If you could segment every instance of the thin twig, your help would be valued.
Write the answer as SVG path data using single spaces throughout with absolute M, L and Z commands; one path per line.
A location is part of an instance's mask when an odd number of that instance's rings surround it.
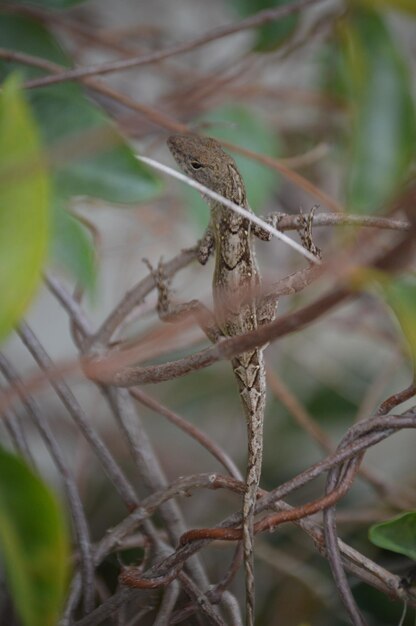
M 35 468 L 36 465 L 29 447 L 24 430 L 20 421 L 20 417 L 9 409 L 4 412 L 4 425 L 9 434 L 14 446 L 16 450 L 27 462 L 31 467 Z
M 338 538 L 335 517 L 335 506 L 333 505 L 324 511 L 324 528 L 326 548 L 327 554 L 333 577 L 341 599 L 345 607 L 354 626 L 367 626 L 367 623 L 357 605 L 349 586 L 345 571 L 342 562 L 341 555 L 338 544 Z M 347 464 L 346 468 L 337 467 L 329 472 L 326 489 L 328 493 L 341 484 L 340 476 L 342 469 L 346 470 L 352 478 L 358 469 L 362 456 L 357 457 Z
M 134 398 L 152 410 L 162 415 L 185 432 L 199 443 L 223 465 L 230 475 L 238 480 L 243 480 L 240 472 L 232 460 L 221 447 L 217 445 L 215 441 L 192 424 L 191 424 L 178 414 L 163 405 L 140 389 L 131 389 L 130 392 Z
M 64 287 L 60 280 L 51 274 L 47 274 L 44 279 L 47 286 L 68 313 L 72 322 L 76 327 L 80 331 L 85 335 L 89 335 L 92 331 L 91 325 L 79 303 L 75 299 Z
M 29 81 L 24 86 L 28 88 L 43 87 L 47 85 L 116 72 L 133 68 L 142 67 L 182 53 L 190 51 L 209 43 L 245 30 L 252 29 L 267 23 L 280 20 L 287 16 L 301 11 L 309 5 L 316 4 L 322 0 L 296 0 L 290 4 L 282 5 L 277 8 L 261 11 L 247 18 L 213 30 L 195 39 L 149 54 L 90 67 L 72 69 L 54 76 L 49 76 Z
M 201 594 L 199 590 L 188 576 L 182 571 L 180 571 L 178 576 L 186 593 L 193 598 L 196 605 L 206 616 L 209 622 L 217 626 L 227 626 L 218 613 L 213 607 L 209 598 L 209 593 Z
M 164 591 L 163 597 L 159 607 L 157 615 L 153 623 L 153 626 L 166 626 L 166 624 L 171 624 L 171 616 L 176 603 L 178 597 L 180 593 L 180 587 L 179 582 L 174 580 Z
M 408 387 L 394 394 L 382 402 L 377 411 L 377 415 L 386 415 L 395 408 L 404 402 L 408 400 L 416 395 L 416 383 L 411 383 Z
M 312 219 L 313 227 L 340 226 L 349 226 L 391 230 L 408 231 L 411 229 L 411 225 L 408 221 L 382 217 L 376 217 L 350 214 L 344 215 L 329 213 L 315 213 Z M 279 222 L 279 229 L 284 231 L 298 228 L 298 215 L 283 215 Z

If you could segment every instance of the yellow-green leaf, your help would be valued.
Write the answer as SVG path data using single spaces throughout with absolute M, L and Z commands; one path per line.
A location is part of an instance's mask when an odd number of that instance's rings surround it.
M 0 292 L 2 296 L 2 304 L 0 308 L 0 340 L 4 338 L 22 316 L 33 296 L 38 285 L 47 250 L 49 227 L 49 191 L 47 171 L 43 159 L 40 141 L 35 121 L 20 89 L 16 77 L 12 77 L 3 84 L 0 96 Z
M 56 498 L 43 482 L 27 466 L 22 460 L 0 448 L 0 550 L 6 574 L 8 588 L 12 596 L 15 608 L 23 626 L 56 626 L 62 607 L 67 585 L 69 557 L 69 544 L 64 515 Z

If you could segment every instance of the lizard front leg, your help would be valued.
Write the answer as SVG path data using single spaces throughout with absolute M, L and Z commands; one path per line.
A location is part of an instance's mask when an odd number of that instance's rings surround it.
M 318 205 L 314 205 L 307 215 L 300 213 L 298 220 L 298 230 L 303 247 L 319 259 L 321 259 L 321 249 L 313 242 L 312 232 L 313 220 L 315 211 Z M 259 325 L 266 324 L 272 322 L 275 318 L 278 301 L 278 297 L 272 292 L 261 297 L 257 303 L 257 317 Z M 287 214 L 281 213 L 273 213 L 264 220 L 277 229 L 279 221 Z M 256 236 L 263 240 L 271 240 L 272 234 L 254 224 L 253 231 Z
M 299 233 L 303 247 L 314 254 L 317 258 L 321 259 L 321 251 L 315 244 L 312 237 L 312 233 L 313 221 L 315 212 L 319 205 L 314 205 L 309 212 L 305 216 L 301 211 L 297 220 L 297 229 Z M 279 228 L 279 223 L 287 214 L 279 212 L 274 212 L 262 219 L 266 222 L 266 223 L 277 229 Z M 268 231 L 257 224 L 252 224 L 252 231 L 255 236 L 264 241 L 270 241 L 273 235 Z
M 213 229 L 211 223 L 207 228 L 202 238 L 198 243 L 197 258 L 201 265 L 205 265 L 211 255 L 214 251 L 215 247 L 215 237 Z
M 310 252 L 319 259 L 323 258 L 319 247 L 314 243 L 312 234 L 313 220 L 315 212 L 319 205 L 314 205 L 307 215 L 305 215 L 301 212 L 298 219 L 298 230 L 301 240 L 303 247 Z
M 272 233 L 258 225 L 253 223 L 251 227 L 254 235 L 260 239 L 264 241 L 270 241 L 273 237 Z M 261 219 L 274 228 L 278 230 L 279 223 L 287 214 L 280 212 L 272 213 L 264 218 Z
M 174 303 L 170 286 L 170 281 L 163 272 L 162 265 L 160 262 L 156 270 L 146 258 L 144 261 L 153 275 L 158 293 L 157 311 L 160 319 L 165 322 L 173 323 L 192 317 L 203 331 L 211 342 L 215 343 L 223 336 L 218 326 L 214 315 L 203 303 L 196 299 L 183 303 Z

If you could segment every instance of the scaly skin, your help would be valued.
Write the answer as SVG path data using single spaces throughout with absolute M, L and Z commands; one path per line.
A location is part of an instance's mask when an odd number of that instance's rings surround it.
M 260 277 L 255 255 L 253 239 L 255 235 L 265 239 L 269 238 L 267 232 L 252 227 L 249 221 L 209 197 L 205 197 L 211 209 L 211 222 L 199 249 L 199 261 L 204 264 L 215 247 L 215 269 L 213 279 L 214 314 L 220 333 L 227 337 L 243 334 L 256 329 L 259 325 L 274 318 L 275 303 L 267 302 L 258 306 L 255 301 L 259 291 Z M 265 371 L 262 349 L 256 349 L 240 355 L 232 360 L 232 367 L 237 380 L 247 422 L 248 438 L 248 457 L 245 494 L 243 500 L 243 541 L 246 582 L 247 624 L 253 626 L 254 620 L 253 516 L 261 471 L 263 440 L 263 425 L 266 394 Z M 242 178 L 233 159 L 224 152 L 217 140 L 190 134 L 173 136 L 168 139 L 168 145 L 176 161 L 187 175 L 230 200 L 250 211 Z

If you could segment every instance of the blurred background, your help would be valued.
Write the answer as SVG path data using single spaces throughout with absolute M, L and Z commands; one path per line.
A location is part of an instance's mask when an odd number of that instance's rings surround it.
M 317 212 L 388 216 L 414 169 L 415 23 L 416 11 L 412 1 L 320 1 L 305 7 L 282 20 L 237 32 L 159 61 L 73 82 L 38 87 L 23 92 L 45 149 L 52 154 L 51 212 L 46 269 L 71 293 L 77 283 L 85 291 L 81 304 L 95 331 L 130 289 L 149 274 L 144 258 L 154 266 L 195 245 L 209 221 L 208 207 L 194 190 L 135 161 L 134 154 L 146 155 L 177 168 L 166 147 L 166 137 L 182 125 L 271 158 L 268 165 L 255 158 L 233 153 L 245 181 L 251 206 L 260 216 L 275 211 L 293 214 L 318 206 Z M 266 353 L 269 375 L 262 487 L 272 489 L 323 457 L 322 443 L 335 446 L 355 420 L 369 418 L 384 399 L 411 383 L 411 361 L 399 324 L 382 292 L 370 286 L 358 299 L 335 310 L 307 328 L 270 345 Z M 106 62 L 153 54 L 280 4 L 272 0 L 158 0 L 62 2 L 0 3 L 0 79 L 17 72 L 21 82 L 35 80 L 69 67 L 100 66 Z M 349 623 L 336 595 L 329 569 L 309 538 L 293 525 L 282 525 L 276 532 L 256 538 L 257 609 L 259 626 L 340 626 Z M 396 574 L 405 575 L 412 560 L 376 547 L 368 541 L 369 526 L 415 506 L 414 434 L 402 431 L 368 451 L 365 462 L 387 487 L 384 497 L 360 477 L 337 508 L 340 538 Z M 244 475 L 247 445 L 244 420 L 230 364 L 223 362 L 181 378 L 144 388 L 145 392 L 216 440 Z M 52 389 L 41 379 L 32 390 L 75 476 L 92 541 L 97 541 L 125 516 L 125 509 L 90 447 Z M 168 482 L 187 474 L 225 471 L 209 452 L 158 413 L 139 403 L 135 407 Z M 149 494 L 102 389 L 77 373 L 67 379 L 92 428 L 99 434 L 141 498 Z M 56 365 L 76 363 L 79 354 L 65 311 L 49 288 L 39 283 L 30 286 L 33 296 L 25 318 Z M 188 528 L 214 525 L 240 506 L 240 498 L 225 491 L 198 491 L 179 501 Z M 23 428 L 35 466 L 65 504 L 61 477 L 25 407 L 15 401 L 10 408 Z M 256 244 L 263 275 L 274 282 L 306 266 L 306 260 L 278 240 Z M 398 624 L 403 606 L 352 577 L 353 592 L 370 625 Z M 213 263 L 203 267 L 194 262 L 178 273 L 172 282 L 176 301 L 198 298 L 210 306 Z M 133 342 L 160 329 L 154 290 L 132 312 L 112 340 Z M 116 590 L 120 562 L 141 561 L 144 544 L 138 534 L 120 554 L 113 553 L 97 568 L 97 595 L 102 601 Z M 12 333 L 5 337 L 2 351 L 24 381 L 32 381 L 40 372 L 19 337 Z M 341 227 L 315 228 L 314 238 L 326 260 L 359 236 L 356 229 Z M 208 345 L 200 330 L 191 325 L 171 349 L 159 344 L 158 362 L 176 359 Z M 200 553 L 211 583 L 222 577 L 233 553 L 233 545 L 218 544 Z M 295 310 L 325 292 L 326 281 L 279 301 L 279 315 Z M 130 615 L 123 624 L 152 624 L 161 594 L 155 592 L 143 599 L 139 621 Z M 302 504 L 322 494 L 322 478 L 289 497 L 290 504 Z M 244 579 L 240 571 L 229 588 L 243 607 Z M 1 624 L 15 623 L 4 591 Z M 13 449 L 9 430 L 2 423 L 1 434 L 6 449 Z M 27 64 L 9 51 L 32 56 Z M 34 57 L 56 66 L 36 67 Z M 414 610 L 410 612 L 404 624 L 413 624 Z

